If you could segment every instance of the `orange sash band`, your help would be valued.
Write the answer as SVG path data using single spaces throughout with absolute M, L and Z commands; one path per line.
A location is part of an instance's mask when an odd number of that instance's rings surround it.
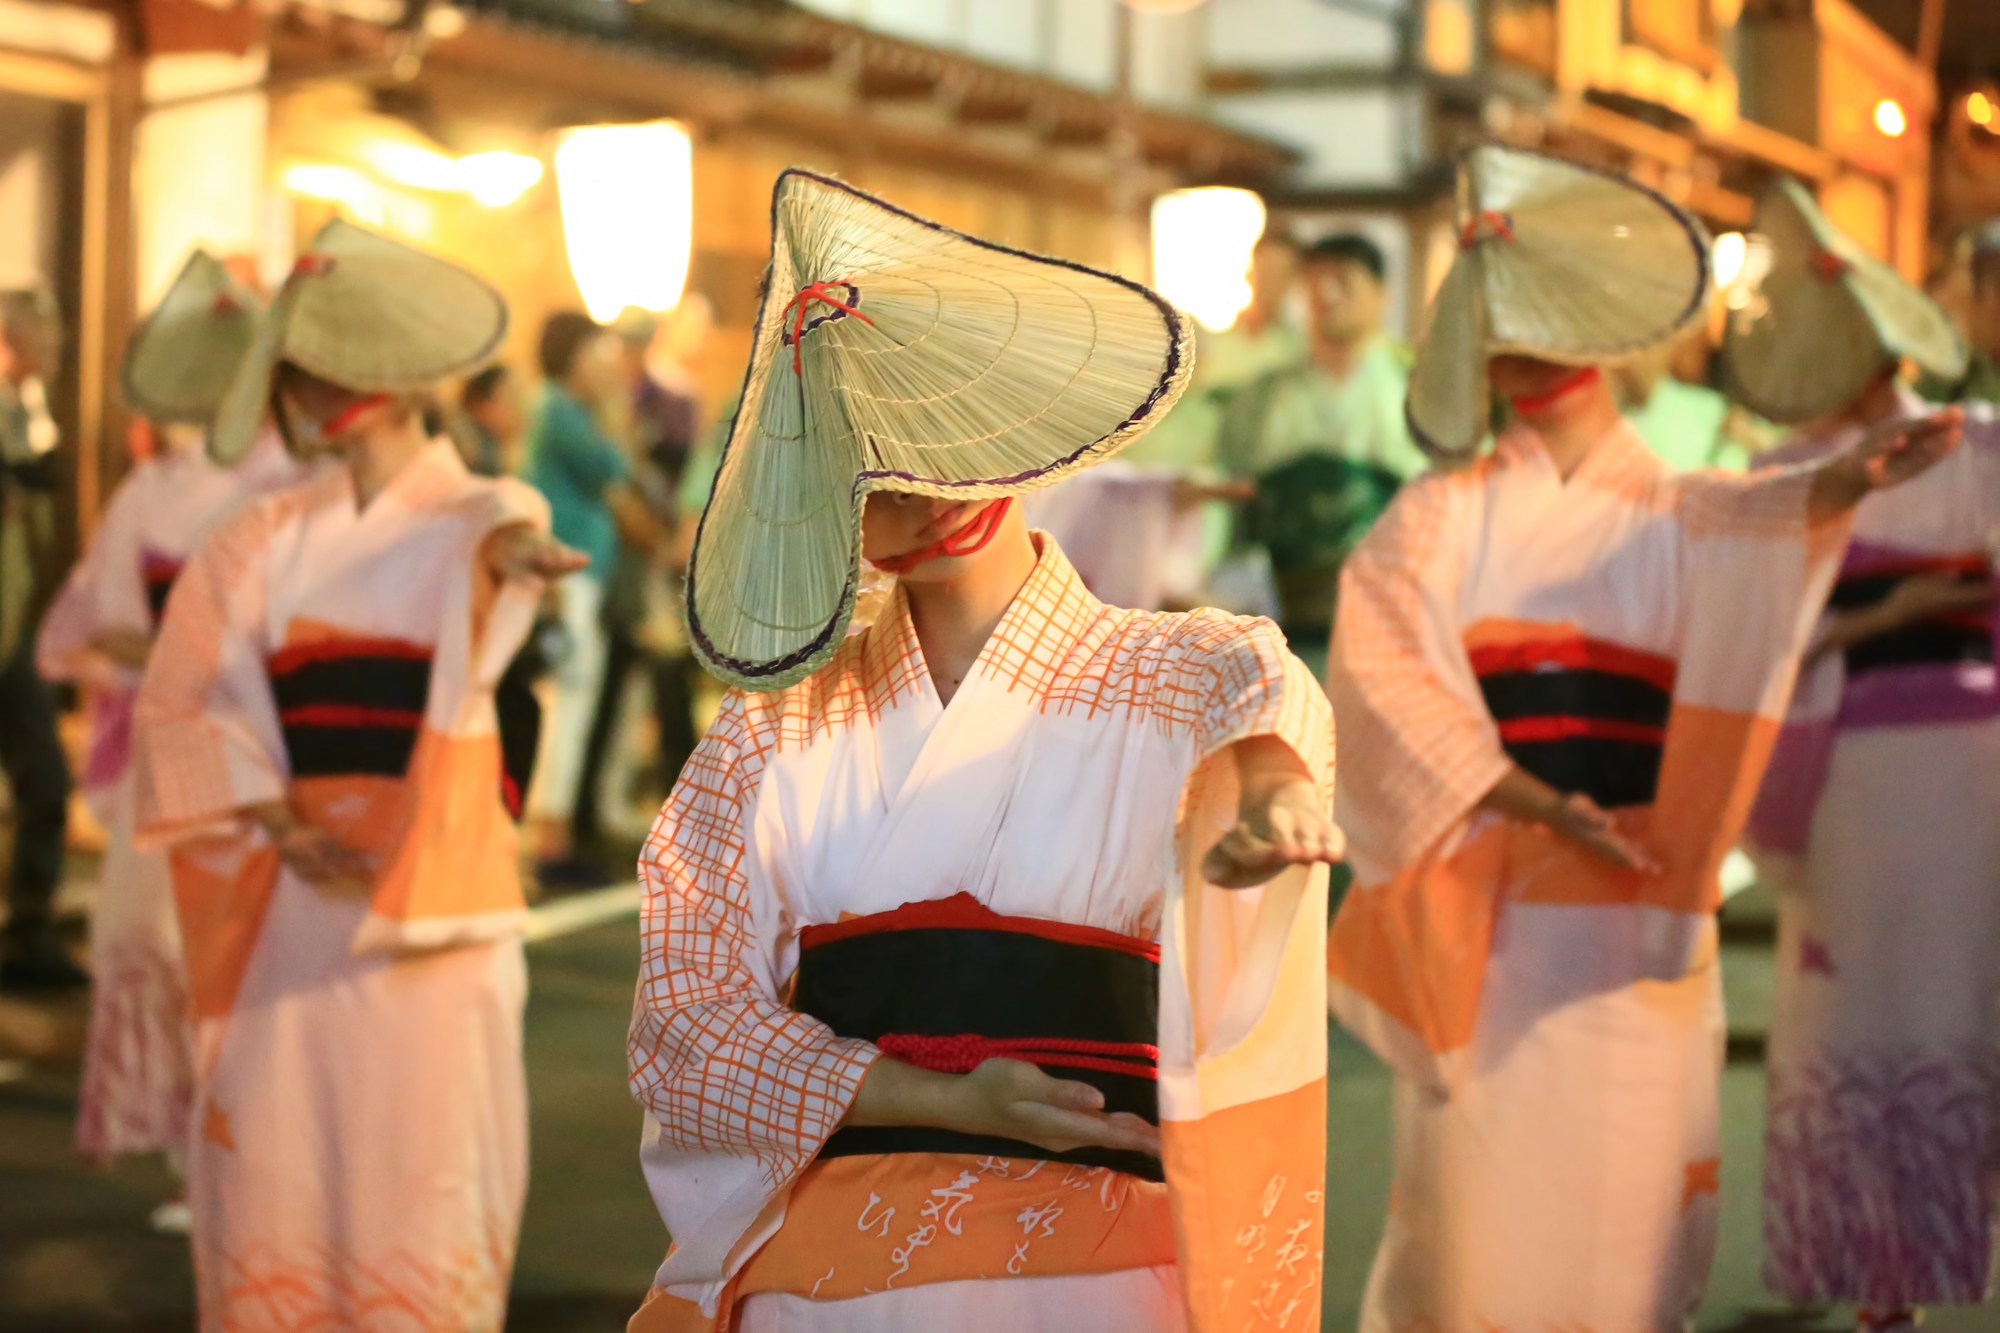
M 707 1333 L 732 1327 L 736 1302 L 753 1293 L 780 1292 L 821 1300 L 840 1300 L 923 1283 L 1104 1273 L 1175 1263 L 1174 1232 L 1167 1187 L 1102 1167 L 950 1154 L 900 1153 L 825 1159 L 808 1166 L 791 1193 L 783 1226 L 725 1288 L 715 1318 L 704 1317 L 696 1305 L 656 1289 L 629 1325 L 630 1333 Z

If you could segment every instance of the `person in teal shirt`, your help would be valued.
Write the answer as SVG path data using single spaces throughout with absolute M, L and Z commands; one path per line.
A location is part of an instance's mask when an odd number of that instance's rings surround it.
M 589 556 L 589 568 L 555 585 L 567 651 L 552 673 L 554 689 L 529 801 L 533 836 L 545 884 L 609 880 L 598 868 L 577 861 L 571 824 L 584 774 L 585 753 L 605 669 L 606 641 L 602 617 L 605 585 L 617 556 L 621 536 L 648 551 L 659 545 L 658 529 L 630 484 L 631 466 L 625 451 L 599 425 L 601 415 L 616 414 L 625 386 L 616 340 L 582 312 L 564 311 L 551 315 L 542 329 L 538 354 L 545 383 L 532 413 L 524 475 L 549 501 L 555 538 Z

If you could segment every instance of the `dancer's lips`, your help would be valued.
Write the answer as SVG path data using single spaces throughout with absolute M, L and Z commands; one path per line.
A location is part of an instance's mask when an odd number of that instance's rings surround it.
M 965 526 L 984 505 L 985 501 L 964 501 L 954 503 L 939 511 L 918 531 L 916 545 L 911 549 L 916 549 L 952 534 Z

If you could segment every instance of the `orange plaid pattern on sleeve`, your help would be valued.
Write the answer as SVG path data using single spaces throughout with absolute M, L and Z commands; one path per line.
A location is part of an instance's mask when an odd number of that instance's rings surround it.
M 227 643 L 237 632 L 235 602 L 247 580 L 257 575 L 272 531 L 310 502 L 311 488 L 284 492 L 250 505 L 214 532 L 177 578 L 135 709 L 134 756 L 140 834 L 161 842 L 220 819 L 246 805 L 283 797 L 284 777 L 276 761 L 253 736 L 229 719 L 217 698 Z
M 1483 797 L 1510 767 L 1485 708 L 1441 679 L 1431 658 L 1436 650 L 1459 651 L 1455 627 L 1439 624 L 1427 598 L 1426 580 L 1447 581 L 1448 537 L 1454 489 L 1484 486 L 1490 458 L 1456 474 L 1431 474 L 1406 486 L 1349 561 L 1343 573 L 1339 617 L 1327 684 L 1352 776 L 1340 791 L 1341 823 L 1370 861 L 1393 870 L 1412 863 Z
M 746 1153 L 758 1158 L 774 1190 L 800 1172 L 846 1113 L 876 1052 L 867 1042 L 837 1038 L 827 1026 L 788 1007 L 758 981 L 752 962 L 758 941 L 746 870 L 748 824 L 766 756 L 788 726 L 810 725 L 811 710 L 784 707 L 803 691 L 794 690 L 772 700 L 733 693 L 681 776 L 649 839 L 640 867 L 645 890 L 640 979 L 628 1046 L 631 1087 L 656 1120 L 665 1141 L 683 1150 Z M 822 675 L 837 674 L 857 656 L 845 650 Z
M 1691 473 L 1674 478 L 1679 492 L 1678 514 L 1691 537 L 1736 535 L 1783 539 L 1804 537 L 1809 523 L 1808 501 L 1816 468 L 1810 464 L 1761 470 L 1746 476 L 1717 473 Z

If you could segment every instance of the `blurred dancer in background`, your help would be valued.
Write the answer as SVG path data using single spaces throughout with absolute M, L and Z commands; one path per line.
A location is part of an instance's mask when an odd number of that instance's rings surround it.
M 437 381 L 484 361 L 505 333 L 502 297 L 467 271 L 339 221 L 316 236 L 273 303 L 219 412 L 210 447 L 224 464 L 242 458 L 268 410 L 296 452 L 339 459 L 313 480 L 252 503 L 214 533 L 178 578 L 136 709 L 135 779 L 141 840 L 171 847 L 196 1030 L 197 1084 L 188 1173 L 202 1329 L 371 1327 L 386 1318 L 419 1328 L 492 1333 L 501 1327 L 526 1180 L 526 1106 L 520 1041 L 525 978 L 519 935 L 526 918 L 490 692 L 531 621 L 542 578 L 578 569 L 584 558 L 546 536 L 546 508 L 529 487 L 471 477 L 449 441 L 424 437 L 420 406 Z
M 449 431 L 468 470 L 477 476 L 492 478 L 514 473 L 519 461 L 518 455 L 527 424 L 520 387 L 510 367 L 498 361 L 469 377 L 460 390 L 457 411 L 449 417 Z
M 1942 458 L 1957 437 L 1955 417 L 1887 431 L 1812 468 L 1751 478 L 1669 472 L 1621 418 L 1599 363 L 1672 339 L 1705 313 L 1710 284 L 1705 235 L 1691 217 L 1621 178 L 1515 149 L 1478 148 L 1463 166 L 1461 250 L 1437 297 L 1411 379 L 1410 421 L 1432 447 L 1466 461 L 1409 485 L 1346 566 L 1329 682 L 1348 776 L 1336 799 L 1357 877 L 1334 925 L 1329 949 L 1334 1011 L 1395 1068 L 1395 1198 L 1365 1303 L 1364 1333 L 1452 1329 L 1686 1330 L 1705 1288 L 1716 1236 L 1721 1008 L 1716 935 L 1720 864 L 1734 842 L 1856 502 Z M 1484 457 L 1494 391 L 1509 400 L 1511 421 Z
M 53 590 L 54 509 L 58 432 L 47 406 L 46 386 L 57 374 L 63 339 L 62 321 L 53 297 L 43 289 L 0 290 L 0 757 L 13 797 L 13 848 L 7 888 L 7 921 L 0 935 L 0 988 L 28 990 L 82 986 L 89 979 L 70 957 L 56 927 L 52 908 L 64 863 L 71 776 L 57 730 L 53 698 L 35 669 L 34 624 Z
M 2000 684 L 1996 683 L 1993 560 L 2000 535 L 2000 432 L 1989 418 L 1968 426 L 1966 446 L 1921 479 L 1865 500 L 1750 826 L 1763 875 L 1779 887 L 1778 987 L 1767 1057 L 1764 1282 L 1798 1304 L 1857 1303 L 1863 1330 L 1914 1330 L 1920 1306 L 1985 1301 L 1992 1289 L 1996 1192 L 1991 1145 L 2000 1140 L 2000 1034 L 1993 1005 L 2000 979 Z M 1733 325 L 1727 347 L 1734 390 L 1761 413 L 1807 426 L 1767 463 L 1805 465 L 1848 452 L 1866 432 L 1929 410 L 1897 377 L 1905 357 L 1942 383 L 1963 377 L 1967 353 L 1942 309 L 1826 221 L 1804 188 L 1787 181 L 1762 200 L 1756 226 L 1774 248 L 1756 319 Z
M 167 858 L 161 850 L 136 848 L 130 747 L 133 704 L 174 580 L 210 532 L 255 495 L 286 486 L 302 475 L 273 432 L 266 431 L 240 466 L 224 469 L 205 456 L 206 430 L 249 344 L 257 309 L 256 295 L 233 280 L 222 262 L 197 250 L 127 348 L 122 379 L 125 401 L 157 427 L 161 447 L 137 465 L 114 492 L 87 550 L 45 619 L 37 646 L 42 674 L 90 686 L 91 740 L 82 788 L 109 835 L 93 913 L 91 947 L 94 983 L 76 1130 L 78 1150 L 100 1161 L 122 1154 L 166 1152 L 178 1159 L 187 1139 L 193 1073 L 186 974 Z M 185 1204 L 166 1204 L 154 1216 L 164 1230 L 184 1225 Z

